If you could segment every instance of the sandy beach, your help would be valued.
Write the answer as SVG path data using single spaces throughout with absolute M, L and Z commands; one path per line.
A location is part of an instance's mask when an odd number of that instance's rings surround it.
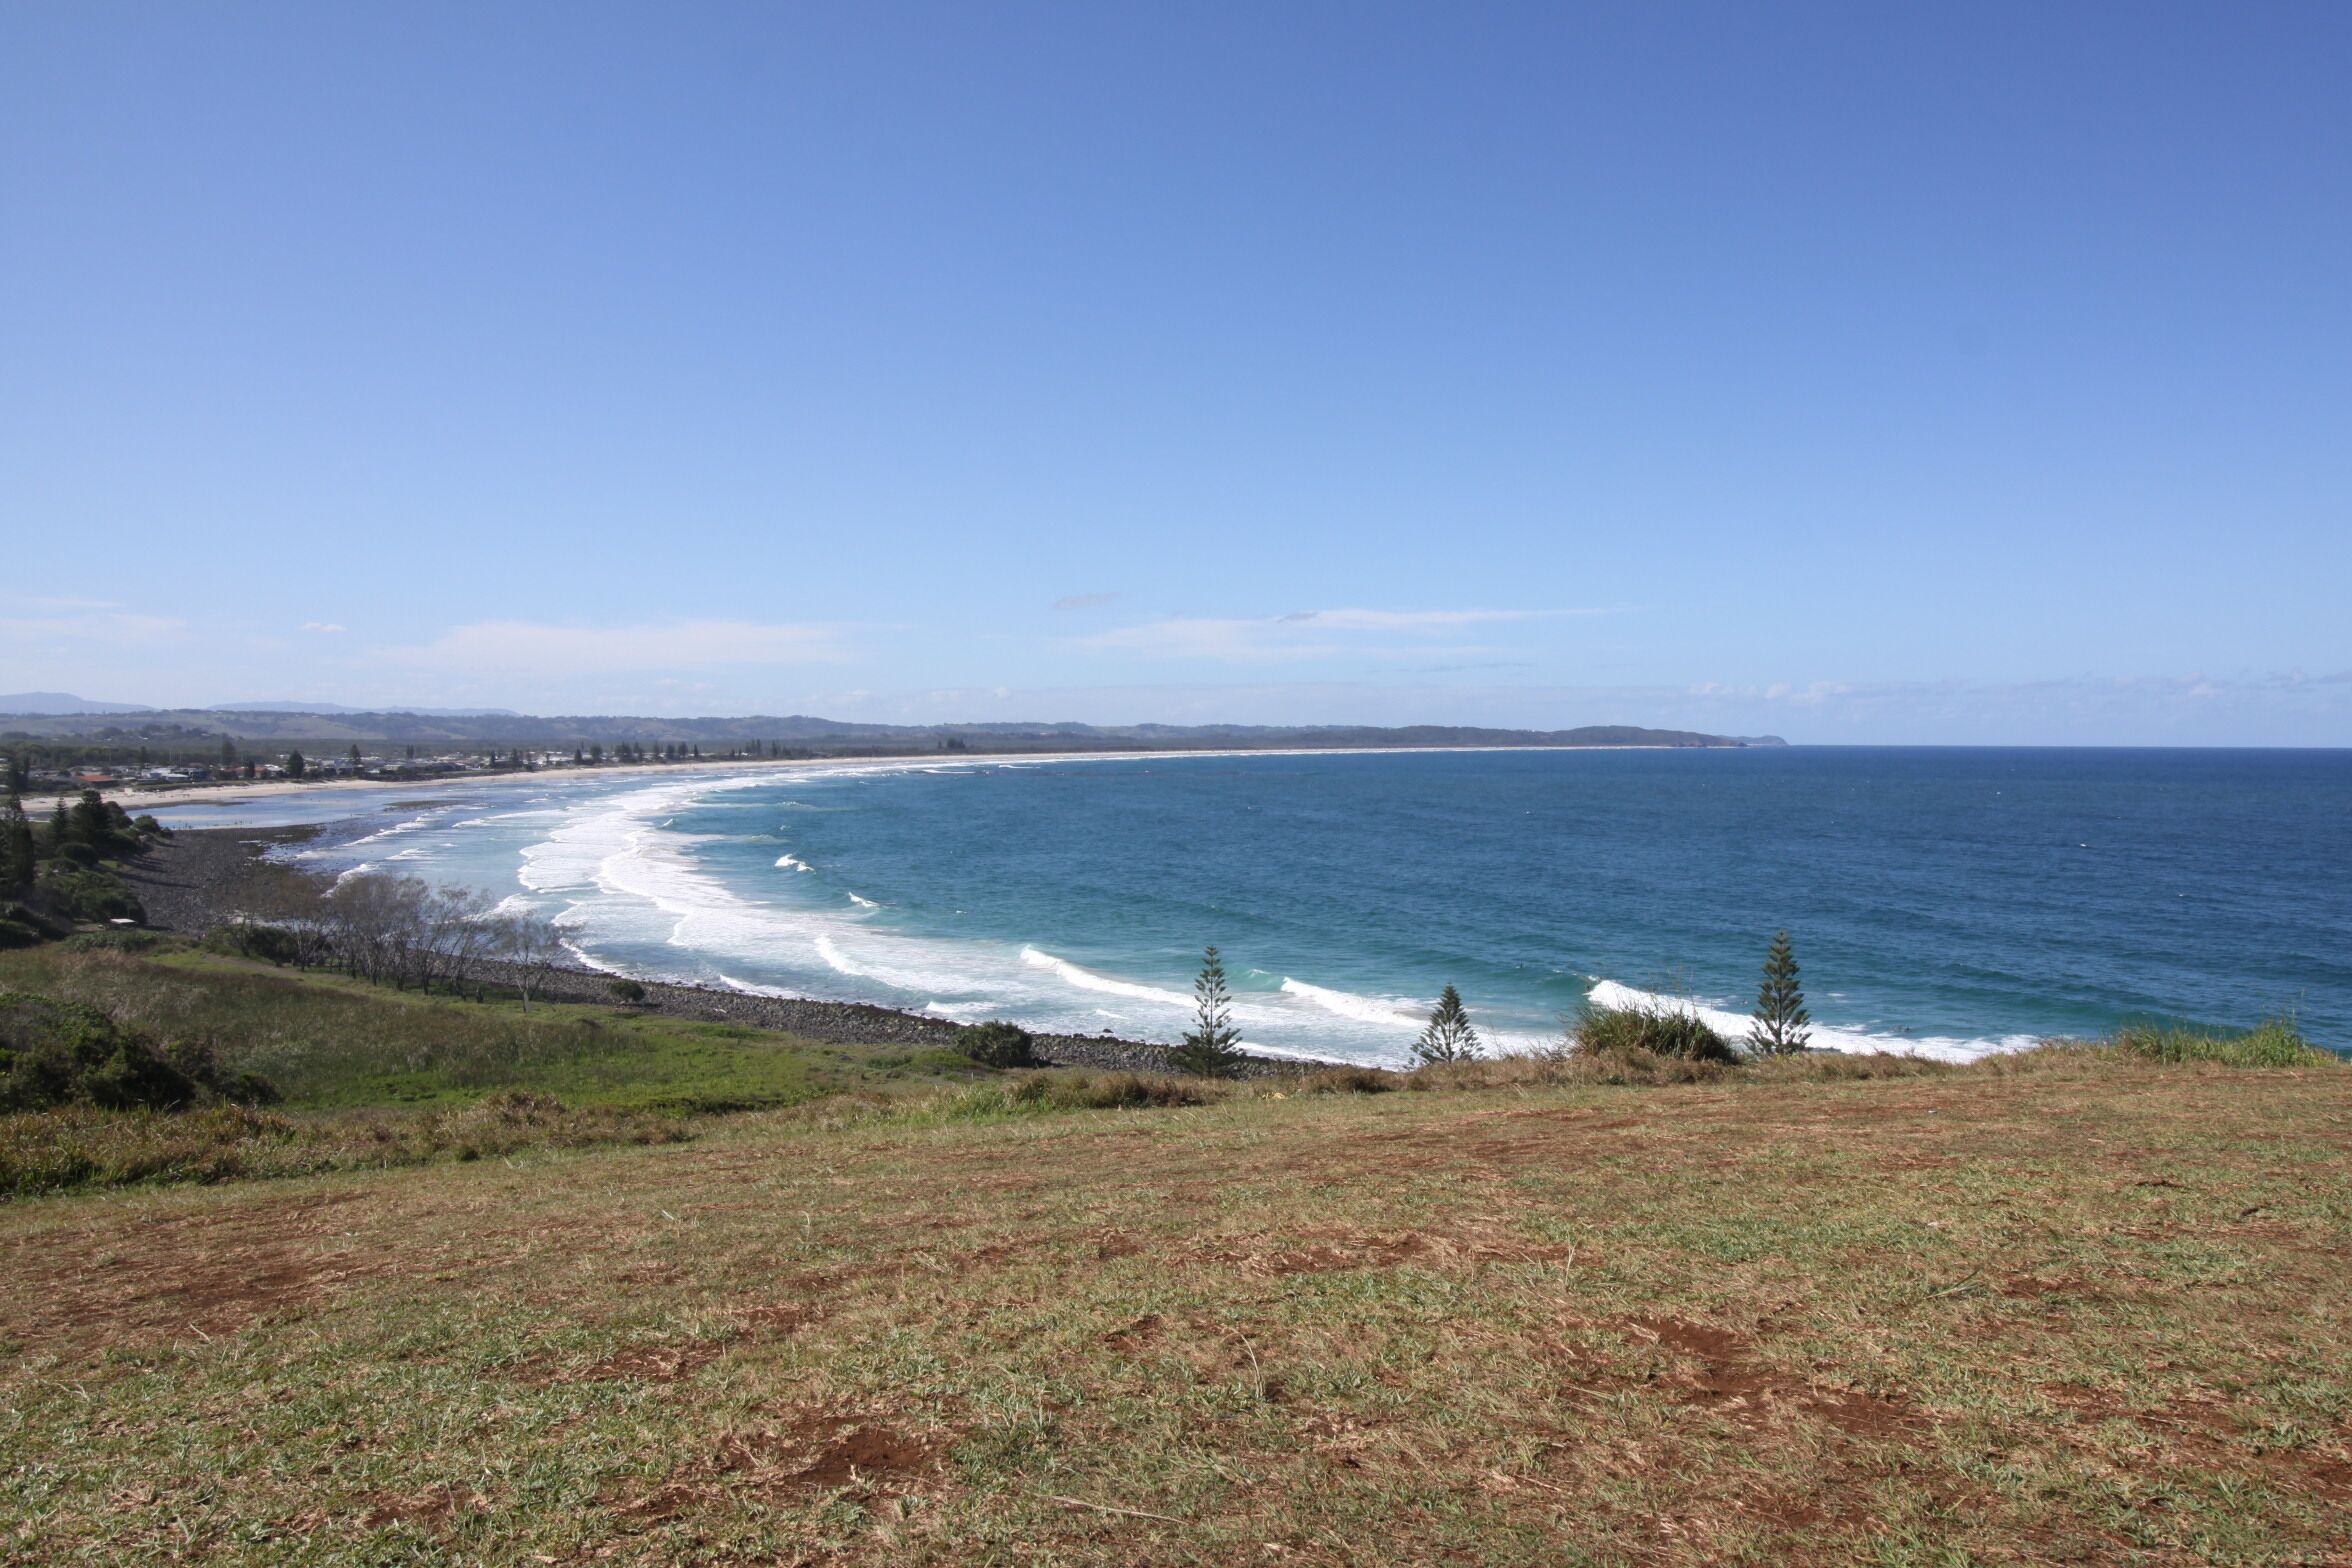
M 237 804 L 294 796 L 309 798 L 336 792 L 507 783 L 541 783 L 564 779 L 770 771 L 782 774 L 811 768 L 956 766 L 968 763 L 1054 763 L 1189 758 L 1279 757 L 1544 751 L 1735 750 L 1740 748 L 1600 746 L 1460 746 L 1452 747 L 1356 747 L 1177 750 L 1129 750 L 962 752 L 789 758 L 700 759 L 662 763 L 567 765 L 535 769 L 423 774 L 411 778 L 347 777 L 296 780 L 276 779 L 201 784 L 153 789 L 121 784 L 100 792 L 134 814 L 178 805 Z

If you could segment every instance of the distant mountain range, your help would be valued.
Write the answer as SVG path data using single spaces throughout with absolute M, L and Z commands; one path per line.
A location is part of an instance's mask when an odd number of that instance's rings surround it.
M 0 715 L 56 715 L 139 712 L 153 711 L 141 705 L 101 702 L 57 692 L 24 692 L 12 694 L 0 694 Z
M 408 709 L 381 711 L 314 702 L 297 707 L 244 702 L 207 709 L 152 710 L 47 692 L 0 696 L 0 732 L 35 738 L 175 748 L 207 740 L 414 744 L 457 746 L 696 745 L 707 749 L 757 743 L 800 751 L 931 750 L 959 742 L 978 750 L 1271 748 L 1276 747 L 1602 746 L 1723 747 L 1784 745 L 1779 736 L 1739 737 L 1621 725 L 1535 730 L 1461 726 L 1096 725 L 1072 722 L 1007 722 L 925 725 L 854 723 L 802 715 L 690 718 L 635 716 L 531 716 L 498 709 Z
M 380 711 L 430 717 L 522 717 L 516 710 L 501 708 L 453 708 L 407 707 L 379 710 L 329 703 L 282 700 L 214 704 L 205 711 L 236 713 L 278 713 L 348 715 Z

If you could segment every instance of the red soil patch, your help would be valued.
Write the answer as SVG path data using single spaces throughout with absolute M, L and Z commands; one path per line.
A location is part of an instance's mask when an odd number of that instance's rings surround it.
M 675 1382 L 717 1358 L 718 1347 L 694 1343 L 676 1346 L 659 1345 L 628 1348 L 580 1369 L 555 1374 L 549 1381 L 558 1384 L 598 1381 L 634 1380 L 658 1383 Z
M 1190 1244 L 1183 1253 L 1194 1261 L 1221 1264 L 1248 1274 L 1273 1277 L 1397 1266 L 1411 1261 L 1429 1267 L 1564 1260 L 1575 1250 L 1565 1245 L 1532 1245 L 1508 1239 L 1483 1239 L 1417 1231 L 1385 1232 L 1316 1232 L 1285 1243 L 1265 1235 L 1217 1238 Z
M 362 1529 L 381 1529 L 400 1523 L 412 1523 L 436 1532 L 458 1508 L 458 1502 L 443 1488 L 429 1488 L 408 1494 L 381 1492 L 373 1494 L 359 1520 Z
M 866 1497 L 904 1492 L 937 1473 L 954 1438 L 948 1433 L 908 1435 L 876 1420 L 844 1412 L 797 1411 L 775 1425 L 729 1434 L 721 1439 L 710 1456 L 685 1467 L 662 1484 L 641 1496 L 611 1504 L 620 1517 L 643 1523 L 664 1521 L 734 1492 L 788 1498 L 817 1492 L 851 1489 Z
M 1159 1338 L 1164 1322 L 1158 1314 L 1145 1314 L 1124 1327 L 1105 1336 L 1102 1344 L 1123 1356 L 1134 1356 L 1143 1346 Z
M 1143 1244 L 1127 1233 L 1116 1229 L 1105 1229 L 1095 1234 L 1096 1252 L 1097 1258 L 1104 1261 L 1137 1255 L 1145 1250 Z
M 1905 1394 L 1881 1395 L 1859 1390 L 1819 1389 L 1799 1383 L 1752 1358 L 1752 1340 L 1733 1330 L 1669 1316 L 1626 1319 L 1621 1327 L 1636 1337 L 1657 1343 L 1689 1366 L 1677 1376 L 1695 1402 L 1755 1425 L 1765 1423 L 1777 1408 L 1804 1413 L 1856 1437 L 1887 1442 L 1912 1435 L 1929 1423 Z
M 383 1255 L 358 1249 L 312 1250 L 303 1241 L 336 1236 L 338 1216 L 330 1213 L 359 1195 L 341 1194 L 133 1224 L 110 1236 L 50 1236 L 37 1241 L 21 1240 L 0 1258 L 0 1271 L 11 1276 L 22 1317 L 6 1329 L 29 1344 L 100 1350 L 156 1337 L 212 1337 L 233 1331 L 267 1313 L 307 1303 L 339 1283 L 394 1271 Z

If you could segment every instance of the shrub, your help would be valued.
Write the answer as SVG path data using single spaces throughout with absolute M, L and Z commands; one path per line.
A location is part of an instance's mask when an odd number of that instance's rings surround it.
M 1704 1062 L 1733 1063 L 1739 1058 L 1729 1043 L 1693 1011 L 1664 1003 L 1647 1003 L 1621 1007 L 1590 1006 L 1574 1023 L 1569 1033 L 1573 1052 L 1585 1055 L 1644 1053 L 1654 1056 Z
M 89 844 L 69 841 L 56 846 L 55 858 L 75 867 L 84 869 L 96 867 L 100 858 L 98 851 Z
M 972 1061 L 993 1068 L 1025 1067 L 1035 1065 L 1034 1039 L 1029 1032 L 1008 1021 L 993 1020 L 959 1028 L 954 1040 L 955 1052 Z
M 629 1005 L 642 1004 L 648 995 L 645 985 L 635 980 L 625 977 L 615 977 L 607 981 L 606 989 L 616 1000 Z
M 2333 1064 L 2334 1056 L 2313 1046 L 2288 1019 L 2273 1019 L 2243 1033 L 2216 1034 L 2183 1027 L 2146 1024 L 2129 1025 L 2117 1032 L 2113 1044 L 2128 1054 L 2169 1064 L 2208 1063 L 2238 1067 L 2303 1067 Z
M 116 919 L 144 920 L 144 910 L 125 884 L 109 873 L 93 869 L 71 869 L 60 866 L 52 869 L 36 883 L 36 895 L 49 907 L 70 919 L 102 923 Z
M 1343 1066 L 1306 1074 L 1297 1080 L 1296 1091 L 1301 1094 L 1367 1094 L 1393 1092 L 1408 1081 L 1400 1074 L 1359 1066 Z
M 219 926 L 206 935 L 201 945 L 206 951 L 265 962 L 282 967 L 295 961 L 302 947 L 295 933 L 280 927 L 256 922 L 238 921 Z
M 208 1049 L 198 1046 L 165 1050 L 123 1029 L 94 1007 L 17 992 L 0 992 L 0 1110 L 35 1110 L 78 1104 L 110 1109 L 177 1110 L 210 1099 L 252 1102 L 275 1099 L 275 1089 L 255 1075 L 226 1073 Z

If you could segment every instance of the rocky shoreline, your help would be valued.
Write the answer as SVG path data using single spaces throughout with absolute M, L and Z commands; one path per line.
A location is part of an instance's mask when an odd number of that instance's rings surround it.
M 314 838 L 320 829 L 308 827 L 182 829 L 125 869 L 124 878 L 140 899 L 152 929 L 199 937 L 237 915 L 240 890 L 251 882 L 267 849 Z M 926 1048 L 951 1046 L 959 1025 L 949 1020 L 872 1005 L 775 996 L 647 979 L 645 1000 L 633 1009 L 681 1018 L 734 1023 L 836 1044 L 887 1044 Z M 1037 1053 L 1048 1065 L 1164 1074 L 1170 1072 L 1166 1047 L 1109 1035 L 1085 1036 L 1037 1034 Z M 534 993 L 554 1000 L 612 1005 L 608 974 L 572 966 L 546 977 Z M 1251 1055 L 1240 1067 L 1244 1078 L 1294 1075 L 1337 1064 Z M 510 982 L 510 965 L 490 960 L 479 966 L 479 978 L 492 983 Z

